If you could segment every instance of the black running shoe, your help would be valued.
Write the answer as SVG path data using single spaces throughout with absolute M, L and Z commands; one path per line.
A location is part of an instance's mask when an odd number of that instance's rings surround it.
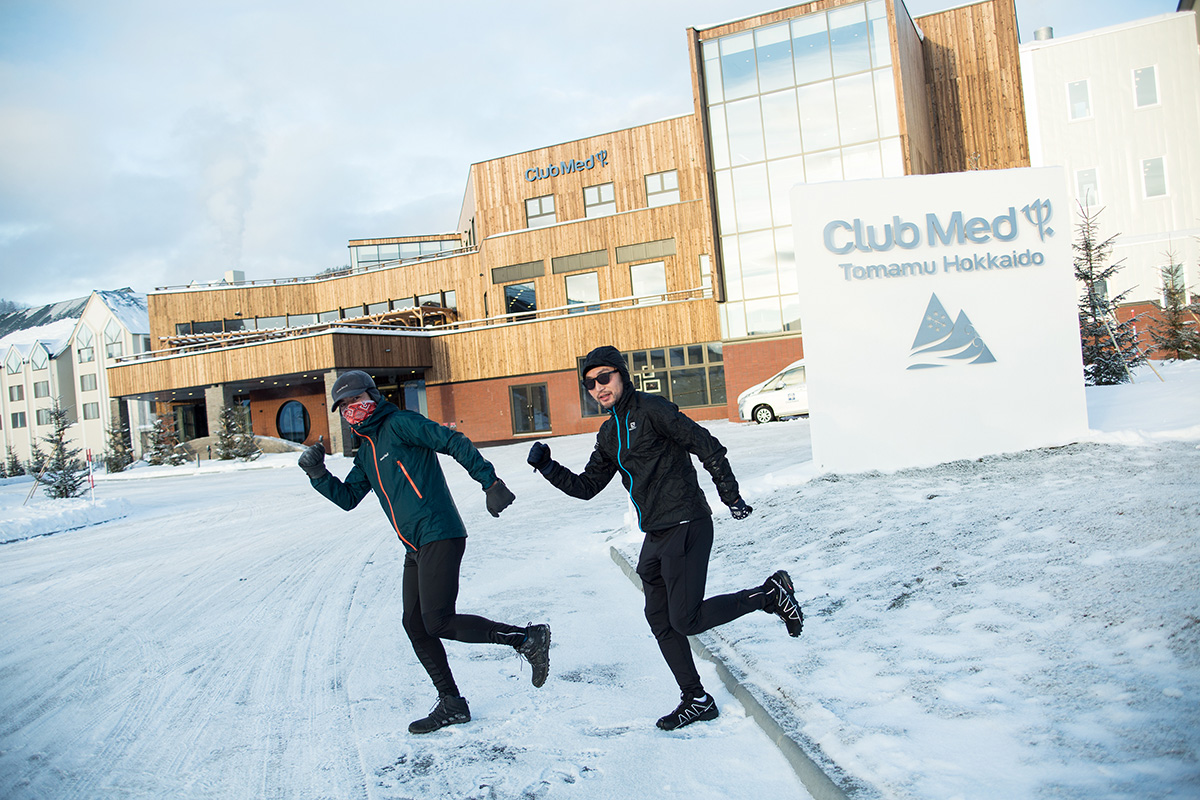
M 544 624 L 528 625 L 525 630 L 526 640 L 515 650 L 532 666 L 532 683 L 535 688 L 540 688 L 545 682 L 548 676 L 549 668 L 549 654 L 551 635 L 549 626 Z
M 467 699 L 461 697 L 441 696 L 427 717 L 412 722 L 408 729 L 411 734 L 422 734 L 432 732 L 449 725 L 465 723 L 471 720 Z
M 787 571 L 780 570 L 770 576 L 764 584 L 769 599 L 765 610 L 778 616 L 782 619 L 790 636 L 795 637 L 800 636 L 803 628 L 803 614 L 801 608 L 794 595 L 794 587 Z
M 657 720 L 657 727 L 664 730 L 674 730 L 698 721 L 705 721 L 712 720 L 718 717 L 719 711 L 712 696 L 708 694 L 697 696 L 685 691 L 679 706 L 671 713 Z

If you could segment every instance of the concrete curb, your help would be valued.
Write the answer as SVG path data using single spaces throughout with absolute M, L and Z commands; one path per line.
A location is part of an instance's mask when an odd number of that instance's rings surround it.
M 697 655 L 713 664 L 726 689 L 743 705 L 750 716 L 775 744 L 812 797 L 818 800 L 859 800 L 869 797 L 877 797 L 878 793 L 847 776 L 843 783 L 851 784 L 849 792 L 832 779 L 805 750 L 802 746 L 791 737 L 725 662 L 718 658 L 696 637 L 689 637 L 692 649 Z M 643 587 L 634 567 L 616 547 L 610 547 L 610 556 L 641 592 Z

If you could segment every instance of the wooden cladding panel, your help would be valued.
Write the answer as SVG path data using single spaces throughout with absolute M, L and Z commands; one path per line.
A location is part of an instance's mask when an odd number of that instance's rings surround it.
M 804 15 L 833 8 L 853 2 L 859 2 L 863 0 L 815 0 L 817 1 L 792 6 L 756 16 L 723 24 L 715 27 L 704 29 L 696 29 L 700 42 L 775 23 L 782 22 Z
M 488 269 L 489 313 L 494 316 L 504 312 L 503 286 L 490 286 L 490 267 L 530 262 L 537 256 L 550 258 L 602 250 L 608 251 L 608 266 L 596 268 L 601 300 L 630 296 L 633 292 L 628 264 L 618 264 L 615 255 L 616 247 L 664 239 L 675 239 L 676 254 L 662 258 L 666 266 L 668 292 L 700 287 L 699 254 L 713 254 L 712 236 L 706 203 L 693 201 L 529 231 L 520 235 L 495 238 L 487 241 L 483 250 L 485 264 Z M 564 276 L 547 271 L 545 276 L 533 279 L 538 308 L 553 308 L 567 305 Z
M 432 363 L 429 339 L 422 336 L 326 334 L 217 351 L 208 351 L 166 359 L 131 363 L 108 369 L 110 395 L 115 397 L 181 388 L 204 386 L 256 379 L 273 376 L 341 368 L 394 366 L 427 367 Z
M 988 0 L 916 19 L 925 35 L 925 65 L 939 172 L 973 169 L 1000 169 L 1029 166 L 1029 149 L 1020 76 L 1018 36 L 1014 0 Z
M 477 231 L 481 241 L 499 234 L 526 228 L 525 199 L 553 194 L 558 222 L 583 219 L 585 215 L 583 193 L 584 187 L 613 182 L 617 212 L 647 208 L 644 175 L 674 169 L 678 171 L 681 198 L 687 200 L 703 197 L 703 168 L 698 124 L 694 116 L 688 115 L 475 164 L 472 168 Z M 526 179 L 527 169 L 542 169 L 592 157 L 602 151 L 606 153 L 605 165 L 532 181 Z
M 609 344 L 623 350 L 640 349 L 720 340 L 720 331 L 715 304 L 710 299 L 637 307 L 632 309 L 533 323 L 516 324 L 504 328 L 457 333 L 438 337 L 433 348 L 434 368 L 425 375 L 428 384 L 455 383 L 515 374 L 531 374 L 576 369 L 576 358 L 603 344 Z
M 936 171 L 937 157 L 933 136 L 923 48 L 919 35 L 903 3 L 888 2 L 888 11 L 894 35 L 892 41 L 893 63 L 898 67 L 894 73 L 897 90 L 898 106 L 906 174 L 928 174 Z

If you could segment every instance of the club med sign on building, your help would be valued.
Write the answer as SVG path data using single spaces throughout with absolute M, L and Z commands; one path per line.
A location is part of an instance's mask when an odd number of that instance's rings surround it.
M 1071 249 L 1072 221 L 1060 168 L 986 171 L 795 186 L 792 199 L 814 462 L 823 471 L 891 470 L 1077 441 L 1087 428 Z

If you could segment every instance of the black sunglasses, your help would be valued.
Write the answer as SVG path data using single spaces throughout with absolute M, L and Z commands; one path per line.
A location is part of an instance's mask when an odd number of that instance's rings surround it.
M 586 390 L 591 391 L 597 383 L 603 385 L 607 385 L 613 376 L 619 373 L 615 370 L 600 373 L 594 377 L 585 378 L 582 382 Z

